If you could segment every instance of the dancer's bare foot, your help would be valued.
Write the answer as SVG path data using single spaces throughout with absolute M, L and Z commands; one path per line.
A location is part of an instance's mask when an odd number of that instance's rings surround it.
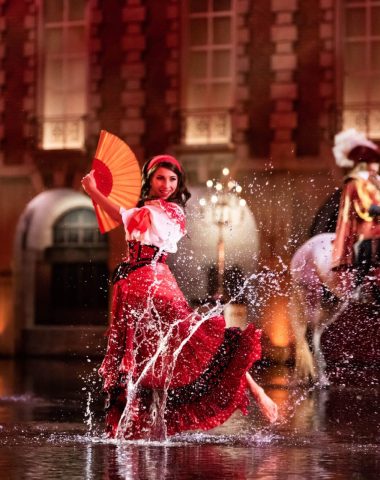
M 263 415 L 272 423 L 273 423 L 277 420 L 278 416 L 278 408 L 276 403 L 266 394 L 264 390 L 262 390 L 262 395 L 261 393 L 260 397 L 256 398 L 257 403 Z
M 246 375 L 248 385 L 263 415 L 272 423 L 276 421 L 278 417 L 278 408 L 275 402 L 265 393 L 264 389 L 257 384 L 248 372 Z

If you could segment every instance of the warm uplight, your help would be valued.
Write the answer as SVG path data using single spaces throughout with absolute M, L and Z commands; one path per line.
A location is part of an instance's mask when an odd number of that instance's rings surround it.
M 218 197 L 216 195 L 212 195 L 211 198 L 211 202 L 214 204 L 216 204 L 218 200 Z
M 213 186 L 213 181 L 211 180 L 207 180 L 206 185 L 209 189 L 210 188 Z
M 245 199 L 241 199 L 239 200 L 239 204 L 241 207 L 245 207 L 246 205 L 246 201 Z
M 10 300 L 11 297 L 10 286 L 6 281 L 1 281 L 0 284 L 0 336 L 4 332 L 6 328 L 9 321 L 11 305 Z
M 242 187 L 239 185 L 237 185 L 235 189 L 237 193 L 241 193 L 242 191 Z
M 228 184 L 227 183 L 229 189 L 232 190 L 234 188 L 235 184 L 235 182 L 233 181 L 229 181 Z
M 205 206 L 207 202 L 206 203 L 206 199 L 202 198 L 199 200 L 199 204 L 202 206 Z
M 223 188 L 222 184 L 221 183 L 217 183 L 215 186 L 215 188 L 217 191 L 221 191 Z
M 7 278 L 0 278 L 0 351 L 4 354 L 15 353 L 13 352 L 14 346 L 13 329 L 12 320 L 12 289 L 10 280 Z M 1 376 L 0 378 L 0 387 L 1 389 Z M 2 393 L 0 389 L 0 397 Z
M 288 298 L 278 297 L 268 304 L 265 315 L 264 313 L 265 323 L 264 329 L 274 347 L 285 347 L 289 346 L 291 340 L 290 335 L 290 321 L 288 317 Z
M 228 168 L 223 168 L 222 172 L 224 176 L 230 175 L 229 174 L 230 172 Z

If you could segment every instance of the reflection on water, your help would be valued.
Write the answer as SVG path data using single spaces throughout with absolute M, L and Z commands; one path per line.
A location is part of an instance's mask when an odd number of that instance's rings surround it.
M 257 369 L 256 374 L 280 407 L 281 419 L 274 427 L 267 426 L 253 405 L 247 418 L 237 413 L 223 426 L 208 432 L 191 432 L 173 437 L 164 443 L 138 441 L 121 443 L 102 438 L 102 403 L 96 371 L 96 363 L 87 361 L 74 363 L 48 360 L 30 360 L 24 363 L 0 360 L 0 478 L 9 479 L 188 479 L 274 479 L 278 478 L 359 479 L 380 479 L 380 407 L 379 374 L 376 370 L 350 369 L 343 375 L 332 374 L 333 384 L 328 390 L 308 389 L 302 390 L 289 387 L 290 372 L 287 367 Z M 91 414 L 85 418 L 86 408 L 91 405 Z

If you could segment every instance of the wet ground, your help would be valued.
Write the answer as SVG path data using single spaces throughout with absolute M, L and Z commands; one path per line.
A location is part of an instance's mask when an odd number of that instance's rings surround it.
M 268 427 L 253 406 L 247 418 L 237 414 L 221 427 L 206 433 L 189 433 L 174 437 L 164 443 L 132 442 L 119 443 L 101 438 L 102 408 L 96 371 L 99 362 L 86 360 L 71 362 L 60 360 L 41 359 L 19 362 L 0 360 L 0 479 L 7 479 L 187 479 L 380 479 L 380 369 L 348 366 L 336 369 L 331 373 L 332 385 L 327 389 L 310 388 L 302 389 L 290 388 L 291 369 L 284 367 L 260 367 L 255 374 L 280 407 L 281 419 L 275 426 Z

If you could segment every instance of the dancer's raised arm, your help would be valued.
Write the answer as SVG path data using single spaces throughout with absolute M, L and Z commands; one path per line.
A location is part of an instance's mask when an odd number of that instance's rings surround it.
M 91 198 L 95 202 L 113 219 L 118 222 L 122 223 L 122 218 L 120 214 L 120 207 L 111 201 L 99 191 L 97 187 L 96 182 L 94 175 L 94 170 L 91 170 L 87 175 L 82 178 L 82 187 Z

